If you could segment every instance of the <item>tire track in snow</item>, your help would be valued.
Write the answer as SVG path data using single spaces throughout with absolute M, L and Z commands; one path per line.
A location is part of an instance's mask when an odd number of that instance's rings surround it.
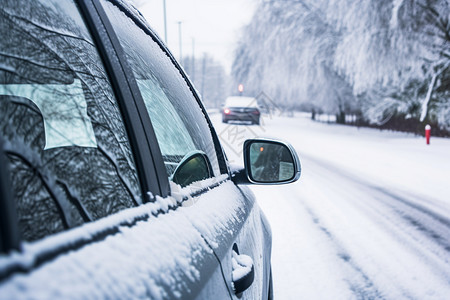
M 304 203 L 298 198 L 292 197 L 296 192 L 289 187 L 280 194 L 274 194 L 285 200 L 281 209 L 283 214 L 273 214 L 269 211 L 277 209 L 272 202 L 267 202 L 264 207 L 270 217 L 278 217 L 272 219 L 272 228 L 274 232 L 274 249 L 272 261 L 275 272 L 275 283 L 276 298 L 282 295 L 281 299 L 386 299 L 369 277 L 352 259 L 350 255 L 339 241 L 322 223 L 317 215 Z M 308 246 L 304 245 L 296 249 L 287 248 L 291 245 L 300 245 L 295 237 L 290 237 L 288 243 L 285 239 L 281 245 L 279 240 L 287 228 L 300 234 L 305 244 L 312 243 Z M 288 269 L 295 269 L 307 271 L 294 274 L 282 269 L 289 265 Z M 307 286 L 296 288 L 294 287 L 302 284 Z M 330 291 L 324 292 L 324 286 Z M 284 271 L 281 275 L 278 268 Z M 334 281 L 328 285 L 326 281 Z M 299 252 L 303 258 L 298 258 Z M 312 245 L 318 246 L 315 250 Z M 287 261 L 284 257 L 290 257 Z
M 339 258 L 344 265 L 346 265 L 348 270 L 351 275 L 352 280 L 346 279 L 347 284 L 348 284 L 351 291 L 353 292 L 357 299 L 385 299 L 382 294 L 375 285 L 366 273 L 353 261 L 351 256 L 334 236 L 320 221 L 317 215 L 308 207 L 303 203 L 302 205 L 305 210 L 310 216 L 312 220 L 316 225 L 322 233 L 324 233 L 336 249 L 336 253 Z
M 358 194 L 343 200 L 347 203 L 361 211 L 381 228 L 385 228 L 385 232 L 392 236 L 402 244 L 406 246 L 405 249 L 413 250 L 417 258 L 425 262 L 420 265 L 428 265 L 438 277 L 450 287 L 450 270 L 449 266 L 450 258 L 449 254 L 450 244 L 450 219 L 444 215 L 426 207 L 417 196 L 404 193 L 400 196 L 384 187 L 365 182 L 361 179 L 332 165 L 321 161 L 313 157 L 302 155 L 305 160 L 313 164 L 309 166 L 313 173 L 321 178 L 321 184 L 328 183 L 328 188 L 335 188 L 339 191 L 348 189 L 352 193 Z M 340 242 L 331 232 L 334 228 L 331 223 L 328 230 L 311 209 L 305 206 L 317 226 L 335 243 L 340 259 L 348 263 L 350 267 L 358 276 L 364 280 L 365 284 L 361 287 L 361 283 L 355 284 L 352 279 L 348 281 L 358 299 L 381 299 L 383 293 L 373 286 L 372 280 L 352 258 L 344 248 Z M 402 297 L 409 298 L 417 298 L 406 289 L 402 288 Z M 335 177 L 340 179 L 337 187 Z M 367 193 L 367 197 L 359 196 Z
M 370 186 L 370 188 L 378 191 L 389 198 L 382 198 L 378 199 L 389 206 L 400 216 L 414 227 L 436 243 L 441 246 L 443 250 L 450 253 L 450 242 L 449 238 L 450 232 L 450 219 L 444 216 L 418 204 L 412 202 L 408 199 L 395 194 L 380 187 Z M 400 208 L 401 205 L 395 206 L 388 202 L 393 199 L 405 206 Z
M 418 203 L 418 199 L 411 195 L 407 198 L 394 193 L 385 188 L 368 183 L 357 177 L 339 169 L 331 164 L 326 164 L 319 160 L 310 156 L 304 156 L 311 162 L 325 169 L 329 172 L 334 173 L 338 176 L 358 185 L 363 189 L 367 190 L 375 198 L 394 211 L 400 217 L 429 239 L 442 248 L 446 252 L 450 253 L 450 218 L 434 211 Z M 412 198 L 416 198 L 414 201 Z M 385 217 L 385 214 L 381 214 Z

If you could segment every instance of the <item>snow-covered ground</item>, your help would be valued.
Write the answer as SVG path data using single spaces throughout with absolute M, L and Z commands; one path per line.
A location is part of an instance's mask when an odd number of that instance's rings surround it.
M 261 126 L 248 126 L 232 124 L 221 124 L 220 114 L 213 114 L 211 118 L 222 141 L 230 160 L 240 164 L 241 148 L 244 139 L 256 136 L 274 137 L 288 141 L 297 149 L 302 165 L 302 176 L 298 183 L 281 186 L 252 186 L 260 205 L 271 223 L 273 234 L 273 253 L 272 262 L 275 299 L 449 299 L 450 291 L 450 139 L 432 138 L 431 145 L 427 146 L 424 139 L 410 134 L 399 133 L 313 122 L 305 116 L 300 115 L 294 118 L 264 117 Z

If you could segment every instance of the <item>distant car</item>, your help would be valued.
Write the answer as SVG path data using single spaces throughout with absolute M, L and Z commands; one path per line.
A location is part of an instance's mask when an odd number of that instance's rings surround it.
M 241 121 L 252 122 L 250 123 L 260 125 L 260 119 L 261 113 L 256 99 L 252 97 L 246 97 L 236 96 L 234 97 L 228 97 L 222 109 L 222 122 L 227 123 L 230 121 Z
M 0 299 L 272 299 L 271 270 L 271 229 L 247 184 L 282 184 L 296 181 L 300 175 L 300 165 L 295 151 L 287 143 L 265 139 L 246 140 L 244 144 L 244 167 L 231 168 L 211 122 L 191 83 L 172 55 L 133 6 L 122 0 L 2 0 L 0 33 Z

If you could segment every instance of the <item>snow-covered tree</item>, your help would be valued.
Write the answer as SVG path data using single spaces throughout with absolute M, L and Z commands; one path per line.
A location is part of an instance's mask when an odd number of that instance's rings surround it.
M 203 54 L 201 57 L 197 58 L 190 56 L 183 57 L 182 64 L 184 69 L 194 83 L 195 86 L 202 98 L 203 103 L 208 107 L 220 107 L 228 94 L 229 88 L 229 77 L 226 73 L 222 64 L 207 54 Z
M 333 57 L 339 38 L 340 33 L 327 22 L 325 14 L 319 7 L 313 6 L 301 1 L 275 1 L 262 3 L 256 12 L 252 22 L 245 28 L 243 36 L 236 52 L 232 73 L 235 83 L 243 83 L 251 93 L 256 94 L 262 91 L 279 101 L 282 106 L 294 107 L 302 104 L 309 107 L 315 107 L 330 113 L 340 113 L 351 107 L 349 100 L 352 99 L 351 88 L 340 74 L 333 68 Z
M 242 82 L 256 93 L 262 90 L 284 104 L 301 103 L 332 113 L 361 109 L 366 118 L 376 123 L 386 120 L 387 116 L 397 113 L 423 120 L 427 117 L 439 121 L 441 125 L 450 127 L 449 81 L 450 27 L 449 23 L 450 9 L 448 0 L 374 0 L 362 1 L 340 0 L 318 0 L 274 1 L 260 3 L 250 25 L 245 28 L 236 52 L 232 73 L 234 82 Z
M 447 0 L 393 0 L 355 2 L 331 0 L 327 8 L 328 19 L 344 32 L 343 37 L 337 49 L 335 59 L 335 66 L 343 73 L 353 86 L 355 94 L 366 93 L 377 88 L 378 95 L 380 90 L 391 91 L 389 94 L 381 95 L 377 102 L 377 107 L 387 107 L 389 103 L 394 104 L 388 110 L 398 106 L 399 102 L 407 102 L 410 107 L 415 107 L 418 101 L 422 102 L 421 108 L 415 112 L 422 114 L 419 119 L 424 120 L 427 113 L 433 90 L 440 87 L 440 83 L 436 86 L 437 79 L 449 70 L 449 12 L 449 4 Z M 417 84 L 417 80 L 428 84 L 428 91 L 424 94 L 423 85 Z M 416 97 L 409 98 L 400 97 L 412 94 Z M 403 104 L 403 110 L 408 110 Z M 416 90 L 411 93 L 408 89 Z M 378 103 L 387 101 L 383 104 Z

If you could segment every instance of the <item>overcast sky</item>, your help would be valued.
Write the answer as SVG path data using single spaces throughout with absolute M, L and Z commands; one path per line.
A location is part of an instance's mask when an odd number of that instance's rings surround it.
M 166 0 L 167 24 L 167 43 L 173 55 L 178 59 L 180 58 L 179 35 L 179 27 L 178 22 L 181 21 L 181 27 L 182 45 L 181 50 L 183 56 L 195 54 L 196 57 L 201 57 L 204 53 L 208 53 L 216 59 L 223 63 L 225 68 L 229 72 L 231 68 L 234 46 L 240 35 L 240 28 L 249 22 L 259 0 Z M 163 0 L 136 0 L 135 2 L 141 12 L 160 37 L 164 40 Z

